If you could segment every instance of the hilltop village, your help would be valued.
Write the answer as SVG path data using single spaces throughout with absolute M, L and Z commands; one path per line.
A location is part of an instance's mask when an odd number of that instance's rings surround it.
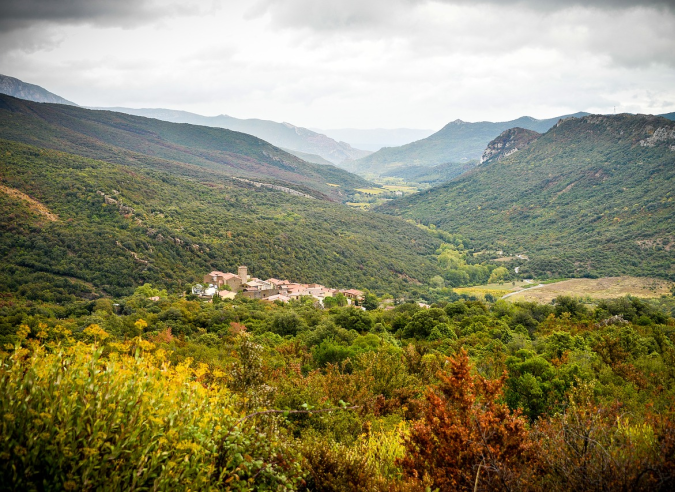
M 238 294 L 246 298 L 255 299 L 286 302 L 306 296 L 315 298 L 320 305 L 324 306 L 324 301 L 327 297 L 336 298 L 344 296 L 348 305 L 357 304 L 363 299 L 364 294 L 361 290 L 351 289 L 344 290 L 328 288 L 320 284 L 304 284 L 271 278 L 264 280 L 252 277 L 248 273 L 248 266 L 239 266 L 237 274 L 213 271 L 205 275 L 203 279 L 203 284 L 197 284 L 192 289 L 192 293 L 202 298 L 212 298 L 216 295 L 222 299 L 232 299 Z

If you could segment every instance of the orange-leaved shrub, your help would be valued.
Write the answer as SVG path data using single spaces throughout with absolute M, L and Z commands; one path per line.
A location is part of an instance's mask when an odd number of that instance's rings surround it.
M 467 353 L 463 350 L 459 355 L 448 360 L 449 369 L 438 374 L 440 381 L 436 387 L 428 389 L 422 419 L 412 425 L 408 435 L 404 440 L 406 455 L 399 462 L 406 477 L 423 481 L 440 490 L 520 490 L 527 481 L 525 464 L 528 460 L 531 446 L 525 421 L 519 413 L 511 411 L 506 404 L 500 402 L 504 378 L 490 381 L 480 376 L 472 375 Z

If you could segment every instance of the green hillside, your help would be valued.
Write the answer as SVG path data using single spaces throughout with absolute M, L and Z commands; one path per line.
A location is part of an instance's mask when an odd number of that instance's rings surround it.
M 543 133 L 553 126 L 561 117 L 540 120 L 530 117 L 522 117 L 515 120 L 504 122 L 480 122 L 472 123 L 456 120 L 448 124 L 440 130 L 427 138 L 398 147 L 384 148 L 368 156 L 355 161 L 344 168 L 354 172 L 382 174 L 397 168 L 408 166 L 435 166 L 447 163 L 455 163 L 456 175 L 460 175 L 462 167 L 469 161 L 480 159 L 482 153 L 490 141 L 509 128 L 519 127 Z M 584 115 L 587 113 L 578 113 L 574 116 Z
M 35 103 L 0 94 L 0 138 L 53 149 L 118 164 L 131 164 L 141 167 L 168 171 L 175 174 L 209 180 L 234 176 L 258 179 L 292 188 L 319 197 L 329 197 L 335 200 L 345 200 L 357 188 L 370 185 L 361 178 L 335 167 L 308 163 L 250 135 L 218 128 L 173 123 L 114 112 L 89 110 L 73 106 Z M 328 183 L 340 185 L 331 187 Z
M 124 166 L 6 141 L 0 139 L 0 291 L 18 292 L 26 297 L 53 301 L 66 300 L 72 295 L 91 297 L 101 294 L 126 295 L 144 281 L 176 290 L 185 288 L 213 269 L 232 271 L 240 264 L 248 265 L 252 275 L 322 283 L 329 286 L 370 288 L 382 292 L 403 291 L 436 275 L 434 252 L 440 243 L 419 229 L 395 218 L 357 211 L 345 206 L 321 200 L 299 197 L 226 179 L 203 183 L 135 166 Z
M 391 202 L 379 209 L 384 212 L 420 221 L 469 238 L 475 251 L 494 252 L 502 249 L 506 255 L 525 253 L 530 261 L 517 260 L 523 275 L 582 276 L 629 274 L 675 278 L 675 122 L 655 116 L 616 115 L 612 116 L 589 116 L 565 120 L 522 150 L 500 161 L 486 163 L 453 181 L 422 193 Z

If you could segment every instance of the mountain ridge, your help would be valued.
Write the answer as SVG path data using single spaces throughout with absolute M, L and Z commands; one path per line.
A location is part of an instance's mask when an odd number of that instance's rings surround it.
M 363 174 L 368 173 L 381 174 L 396 168 L 411 166 L 424 166 L 431 167 L 442 164 L 451 163 L 457 163 L 458 169 L 465 163 L 472 160 L 479 160 L 487 144 L 508 128 L 518 127 L 543 133 L 563 117 L 584 115 L 588 113 L 577 113 L 573 114 L 540 120 L 527 116 L 504 122 L 480 122 L 470 123 L 457 119 L 446 124 L 442 129 L 426 138 L 400 147 L 386 148 L 358 160 L 349 163 L 344 167 L 350 171 Z
M 254 136 L 219 128 L 173 123 L 121 113 L 91 110 L 74 106 L 30 102 L 0 94 L 0 138 L 51 148 L 86 157 L 158 169 L 170 170 L 176 174 L 210 180 L 235 177 L 263 179 L 274 185 L 288 186 L 300 192 L 341 201 L 346 199 L 353 189 L 370 184 L 362 179 L 336 167 L 308 163 Z
M 19 98 L 36 102 L 51 103 L 78 106 L 78 105 L 44 89 L 37 85 L 24 82 L 16 78 L 0 74 L 0 94 L 4 94 Z
M 225 115 L 205 116 L 185 111 L 160 108 L 142 108 L 138 109 L 122 107 L 113 107 L 107 108 L 93 107 L 88 109 L 112 111 L 177 123 L 186 123 L 227 129 L 249 134 L 262 139 L 278 147 L 309 154 L 316 154 L 336 165 L 348 160 L 356 159 L 369 154 L 370 152 L 353 148 L 345 142 L 338 142 L 320 133 L 285 122 L 280 123 L 269 120 L 257 119 L 241 119 Z
M 540 137 L 541 133 L 519 127 L 515 127 L 506 130 L 488 144 L 480 159 L 480 164 L 494 160 L 501 160 L 516 152 L 525 148 L 532 142 Z

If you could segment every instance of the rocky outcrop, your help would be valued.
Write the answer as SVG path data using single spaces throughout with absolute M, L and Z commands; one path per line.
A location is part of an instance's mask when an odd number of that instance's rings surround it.
M 675 142 L 675 128 L 671 128 L 659 127 L 648 137 L 639 141 L 639 145 L 645 147 L 653 147 L 660 143 L 671 143 Z M 675 145 L 670 145 L 670 150 L 675 150 Z
M 540 137 L 540 133 L 522 128 L 516 127 L 507 130 L 503 132 L 496 138 L 490 142 L 480 158 L 480 163 L 491 161 L 499 161 L 512 154 L 527 147 L 533 141 Z

